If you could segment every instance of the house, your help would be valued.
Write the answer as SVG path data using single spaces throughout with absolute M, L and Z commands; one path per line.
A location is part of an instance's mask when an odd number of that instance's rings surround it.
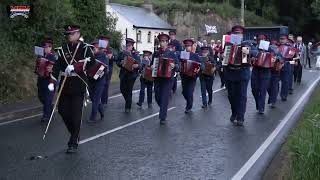
M 163 33 L 167 33 L 174 28 L 165 21 L 163 20 L 152 11 L 152 5 L 151 8 L 147 8 L 147 6 L 141 7 L 137 7 L 129 6 L 113 3 L 107 3 L 107 13 L 116 18 L 117 18 L 116 29 L 121 32 L 123 36 L 121 44 L 124 46 L 125 44 L 125 38 L 133 38 L 136 42 L 135 49 L 142 53 L 143 50 L 148 50 L 154 52 L 155 45 L 155 41 L 158 34 Z

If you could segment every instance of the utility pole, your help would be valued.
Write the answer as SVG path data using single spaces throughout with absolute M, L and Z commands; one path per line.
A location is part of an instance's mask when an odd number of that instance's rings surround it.
M 241 18 L 240 22 L 241 20 L 241 25 L 244 26 L 245 26 L 244 15 L 244 6 L 245 8 L 244 4 L 244 0 L 241 0 Z

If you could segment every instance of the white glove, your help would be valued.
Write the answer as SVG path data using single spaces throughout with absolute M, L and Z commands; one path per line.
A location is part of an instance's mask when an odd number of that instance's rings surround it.
M 54 84 L 52 83 L 51 82 L 48 86 L 49 91 L 52 91 L 50 92 L 54 91 Z
M 66 69 L 65 70 L 65 74 L 68 76 L 70 76 L 72 72 L 73 70 L 74 72 L 74 66 L 72 65 L 68 65 Z

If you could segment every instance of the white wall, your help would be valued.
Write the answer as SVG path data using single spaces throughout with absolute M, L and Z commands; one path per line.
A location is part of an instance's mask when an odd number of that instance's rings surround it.
M 143 50 L 148 50 L 153 52 L 154 48 L 154 40 L 155 40 L 154 36 L 158 36 L 157 35 L 162 32 L 168 34 L 169 30 L 150 29 L 137 29 L 133 28 L 133 24 L 125 18 L 125 17 L 118 13 L 114 10 L 112 8 L 109 4 L 106 8 L 107 9 L 107 13 L 110 13 L 113 17 L 117 18 L 116 29 L 117 30 L 121 32 L 123 36 L 121 43 L 123 47 L 125 45 L 126 31 L 127 28 L 127 37 L 130 38 L 134 39 L 136 42 L 135 47 L 141 54 Z M 141 32 L 141 42 L 137 42 L 137 32 L 140 30 Z M 148 32 L 151 32 L 151 42 L 148 42 Z
M 154 50 L 154 40 L 155 40 L 154 36 L 158 36 L 157 35 L 162 32 L 168 34 L 169 31 L 168 30 L 150 29 L 140 29 L 142 28 L 138 29 L 137 28 L 137 33 L 140 30 L 141 32 L 141 42 L 137 42 L 135 47 L 138 48 L 136 49 L 142 53 L 143 50 L 148 50 L 153 52 Z M 151 42 L 148 42 L 148 33 L 151 32 Z
M 136 40 L 136 36 L 135 29 L 133 29 L 133 24 L 129 21 L 123 16 L 112 9 L 110 5 L 107 5 L 107 13 L 109 13 L 115 18 L 117 18 L 116 29 L 116 30 L 121 32 L 123 36 L 122 35 L 122 40 L 121 44 L 124 45 L 125 45 L 126 31 L 127 28 L 127 37 Z

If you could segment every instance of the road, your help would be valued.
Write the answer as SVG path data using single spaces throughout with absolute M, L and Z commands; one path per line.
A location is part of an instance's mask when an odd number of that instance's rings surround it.
M 177 93 L 173 96 L 168 114 L 168 124 L 164 126 L 159 126 L 158 113 L 158 108 L 156 104 L 150 109 L 145 103 L 142 109 L 135 106 L 130 114 L 124 113 L 124 99 L 120 96 L 114 96 L 109 102 L 106 112 L 105 120 L 99 124 L 89 125 L 84 121 L 82 125 L 79 150 L 77 154 L 70 155 L 64 154 L 68 137 L 67 131 L 59 115 L 55 114 L 52 125 L 47 135 L 47 139 L 43 142 L 42 137 L 45 127 L 40 125 L 39 109 L 26 112 L 17 112 L 15 116 L 7 115 L 0 120 L 0 179 L 113 179 L 231 179 L 242 167 L 280 123 L 299 99 L 319 76 L 320 71 L 311 70 L 304 70 L 302 85 L 294 85 L 294 94 L 289 96 L 286 102 L 278 101 L 277 108 L 273 109 L 266 107 L 265 115 L 260 115 L 256 112 L 250 84 L 248 88 L 248 98 L 246 118 L 244 127 L 238 127 L 231 124 L 229 120 L 230 112 L 230 107 L 227 97 L 227 90 L 219 88 L 220 82 L 219 76 L 214 83 L 214 93 L 212 106 L 205 110 L 201 108 L 200 85 L 198 80 L 194 95 L 194 108 L 191 114 L 184 114 L 185 101 L 181 93 L 181 86 L 178 87 Z M 90 104 L 84 111 L 84 120 L 88 119 L 90 111 Z M 42 155 L 43 159 L 30 160 L 30 157 Z M 133 102 L 137 101 L 139 93 L 134 93 Z

